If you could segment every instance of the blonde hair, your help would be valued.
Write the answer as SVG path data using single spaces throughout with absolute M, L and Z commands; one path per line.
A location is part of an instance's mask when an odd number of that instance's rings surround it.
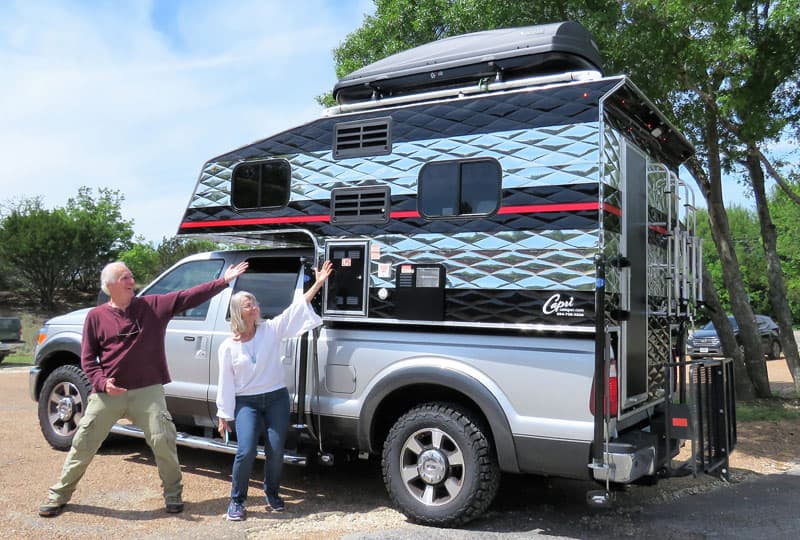
M 253 304 L 258 305 L 258 302 L 255 296 L 251 293 L 247 291 L 240 291 L 232 295 L 230 302 L 230 325 L 231 329 L 234 334 L 242 334 L 248 330 L 242 317 L 242 304 L 244 300 L 250 300 Z M 256 321 L 256 325 L 260 324 L 260 320 Z
M 102 270 L 100 279 L 101 283 L 101 289 L 106 295 L 110 295 L 108 284 L 117 282 L 120 276 L 125 270 L 129 270 L 126 264 L 120 261 L 116 261 L 107 264 Z

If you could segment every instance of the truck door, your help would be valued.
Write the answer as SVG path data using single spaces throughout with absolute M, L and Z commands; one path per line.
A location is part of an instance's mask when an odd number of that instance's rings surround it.
M 196 307 L 176 315 L 168 325 L 165 340 L 165 348 L 172 382 L 165 386 L 166 399 L 171 413 L 176 422 L 181 423 L 203 422 L 207 419 L 206 399 L 209 380 L 209 362 L 212 351 L 211 345 L 215 322 L 220 306 L 227 303 L 227 290 L 206 302 Z M 226 262 L 220 258 L 189 261 L 173 269 L 161 277 L 145 290 L 144 294 L 162 294 L 180 290 L 220 277 Z

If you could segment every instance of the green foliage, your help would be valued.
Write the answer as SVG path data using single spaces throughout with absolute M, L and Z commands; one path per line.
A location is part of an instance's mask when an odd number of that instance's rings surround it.
M 221 245 L 212 241 L 197 239 L 186 239 L 175 237 L 167 239 L 165 236 L 160 244 L 156 247 L 140 238 L 126 251 L 121 254 L 120 258 L 129 268 L 135 277 L 138 284 L 144 286 L 171 266 L 187 256 L 197 253 L 221 249 Z
M 69 263 L 75 260 L 77 247 L 74 241 L 78 233 L 76 225 L 64 209 L 49 210 L 44 208 L 39 198 L 32 198 L 21 202 L 4 218 L 0 227 L 0 254 L 5 262 L 15 268 L 20 280 L 26 289 L 36 295 L 40 304 L 44 306 L 53 306 L 57 292 L 69 284 L 75 272 Z
M 770 314 L 771 310 L 767 294 L 768 288 L 764 255 L 757 216 L 754 211 L 740 206 L 733 206 L 727 211 L 733 243 L 743 276 L 749 300 L 754 312 Z M 713 246 L 707 210 L 698 210 L 698 234 L 703 240 L 704 248 L 703 252 L 704 260 L 713 280 L 725 310 L 730 312 L 730 298 L 724 286 L 720 259 Z
M 36 298 L 42 307 L 52 308 L 58 295 L 72 289 L 91 291 L 96 289 L 100 270 L 106 263 L 116 259 L 120 250 L 129 247 L 132 234 L 132 223 L 122 219 L 120 207 L 123 198 L 118 192 L 101 188 L 95 200 L 89 188 L 82 187 L 75 198 L 70 199 L 64 208 L 45 209 L 40 197 L 24 199 L 12 204 L 0 223 L 0 260 L 13 269 L 22 293 Z
M 152 243 L 144 241 L 144 239 L 138 236 L 133 245 L 127 250 L 120 254 L 119 259 L 126 264 L 131 271 L 136 280 L 137 284 L 142 285 L 147 283 L 160 273 L 161 267 L 157 250 L 153 247 Z
M 98 188 L 98 195 L 96 199 L 92 196 L 92 190 L 87 187 L 80 187 L 77 197 L 68 199 L 65 210 L 76 225 L 77 232 L 73 242 L 82 249 L 74 251 L 70 265 L 73 270 L 72 285 L 77 289 L 84 292 L 97 291 L 100 271 L 108 263 L 117 259 L 120 253 L 130 247 L 133 234 L 132 222 L 122 218 L 121 207 L 124 198 L 119 191 L 102 188 Z
M 776 230 L 777 238 L 777 250 L 779 254 L 787 290 L 787 300 L 794 321 L 800 321 L 800 255 L 800 233 L 800 206 L 794 202 L 781 190 L 775 189 L 770 198 L 770 210 Z M 796 178 L 790 185 L 795 192 L 800 191 L 800 178 Z

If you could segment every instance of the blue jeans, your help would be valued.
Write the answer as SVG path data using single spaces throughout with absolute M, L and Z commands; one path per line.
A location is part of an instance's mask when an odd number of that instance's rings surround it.
M 233 465 L 231 499 L 242 505 L 246 500 L 250 476 L 257 453 L 258 440 L 266 428 L 264 478 L 264 489 L 268 502 L 275 501 L 278 497 L 283 461 L 283 453 L 289 421 L 290 400 L 288 391 L 285 387 L 268 393 L 248 396 L 236 396 L 235 415 L 235 427 L 237 439 L 237 451 Z

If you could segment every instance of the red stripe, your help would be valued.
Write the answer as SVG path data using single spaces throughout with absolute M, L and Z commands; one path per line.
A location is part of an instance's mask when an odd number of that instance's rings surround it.
M 596 210 L 601 206 L 596 202 L 586 202 L 584 203 L 567 203 L 555 204 L 533 205 L 511 206 L 506 206 L 499 209 L 498 214 L 511 214 L 560 212 Z
M 294 216 L 270 218 L 258 218 L 238 219 L 224 220 L 185 222 L 181 224 L 181 228 L 195 228 L 236 226 L 247 225 L 279 224 L 317 222 L 330 222 L 330 215 L 318 215 L 316 216 Z
M 181 229 L 212 227 L 225 227 L 251 225 L 284 224 L 318 222 L 330 222 L 330 215 L 318 215 L 314 216 L 293 216 L 269 218 L 256 218 L 185 222 L 181 224 Z M 597 210 L 602 207 L 599 202 L 586 202 L 582 203 L 569 203 L 534 205 L 505 206 L 499 209 L 498 214 L 518 214 L 541 213 L 587 211 Z M 389 213 L 392 219 L 419 218 L 420 214 L 416 211 L 397 211 Z M 619 208 L 607 204 L 602 205 L 603 210 L 621 217 L 621 212 Z

